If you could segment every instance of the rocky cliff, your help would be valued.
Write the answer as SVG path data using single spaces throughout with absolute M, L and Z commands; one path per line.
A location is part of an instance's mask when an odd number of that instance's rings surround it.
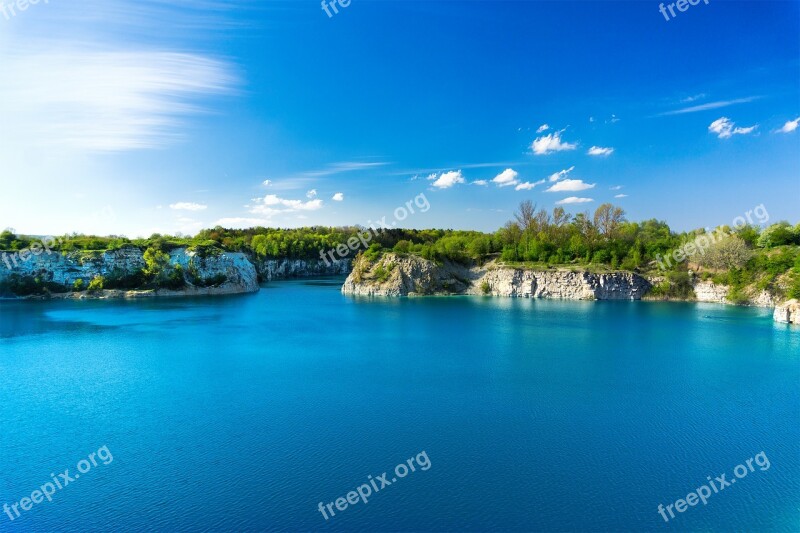
M 362 257 L 357 259 L 352 272 L 343 285 L 342 292 L 346 294 L 378 296 L 399 296 L 433 294 L 481 294 L 499 296 L 587 300 L 638 300 L 649 290 L 650 284 L 646 279 L 634 273 L 618 272 L 598 274 L 584 271 L 556 270 L 537 271 L 504 267 L 491 263 L 481 267 L 468 268 L 461 265 L 447 262 L 440 264 L 414 256 L 399 256 L 395 254 L 386 254 L 373 264 Z
M 733 304 L 728 298 L 731 289 L 726 285 L 715 284 L 713 281 L 697 281 L 693 286 L 697 301 L 714 303 Z M 777 305 L 777 301 L 774 295 L 765 290 L 753 291 L 747 298 L 747 304 L 758 307 L 773 307 Z
M 320 260 L 280 259 L 253 259 L 257 271 L 261 279 L 267 281 L 292 278 L 304 277 L 338 275 L 345 275 L 349 274 L 351 267 L 351 260 L 347 259 L 331 261 L 327 262 Z
M 776 307 L 774 311 L 773 317 L 775 321 L 783 323 L 800 324 L 800 302 L 796 299 L 792 299 Z
M 0 263 L 0 283 L 15 276 L 23 278 L 33 278 L 71 288 L 78 279 L 83 280 L 85 286 L 98 275 L 108 279 L 134 275 L 145 266 L 143 252 L 134 246 L 127 246 L 118 250 L 102 252 L 72 252 L 68 253 L 43 251 L 38 255 L 30 255 L 24 261 L 19 259 L 9 264 L 10 268 Z M 177 248 L 170 253 L 170 265 L 180 264 L 184 272 L 191 272 L 185 288 L 177 291 L 113 291 L 97 292 L 96 297 L 129 297 L 154 295 L 203 294 L 228 294 L 254 292 L 259 289 L 256 269 L 244 254 L 223 252 L 201 256 L 184 248 Z M 204 286 L 203 280 L 217 280 L 212 286 Z M 85 293 L 70 294 L 72 296 L 90 296 Z

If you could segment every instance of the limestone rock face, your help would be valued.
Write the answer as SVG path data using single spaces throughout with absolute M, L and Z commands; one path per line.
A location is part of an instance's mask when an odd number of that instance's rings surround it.
M 693 288 L 696 296 L 696 300 L 700 302 L 721 303 L 728 304 L 732 303 L 727 299 L 731 288 L 726 285 L 715 284 L 713 281 L 698 281 L 693 284 Z M 747 305 L 759 307 L 773 307 L 778 305 L 774 295 L 764 289 L 759 292 L 752 291 L 748 296 Z
M 442 265 L 414 256 L 400 256 L 391 253 L 385 255 L 373 265 L 360 257 L 342 288 L 344 294 L 375 296 L 402 296 L 424 294 L 482 294 L 498 296 L 584 300 L 639 300 L 650 289 L 650 282 L 634 273 L 620 272 L 597 274 L 583 271 L 557 270 L 539 271 L 501 267 L 491 264 L 481 267 L 468 268 L 457 264 L 446 262 Z
M 796 299 L 792 299 L 776 307 L 774 311 L 773 317 L 776 322 L 796 324 L 800 324 L 800 302 Z
M 18 258 L 14 261 L 9 260 L 9 265 L 0 262 L 0 282 L 13 275 L 37 277 L 45 281 L 54 282 L 71 288 L 76 280 L 82 279 L 86 284 L 97 276 L 130 275 L 143 268 L 145 264 L 142 251 L 135 246 L 127 246 L 117 250 L 102 252 L 71 252 L 43 251 L 38 255 L 28 255 L 24 261 Z M 194 287 L 190 285 L 179 291 L 105 291 L 106 297 L 135 297 L 140 297 L 149 295 L 212 294 L 224 294 L 245 293 L 258 291 L 259 287 L 256 269 L 244 254 L 226 252 L 202 257 L 195 253 L 184 248 L 176 248 L 170 252 L 170 264 L 180 264 L 187 273 L 190 267 L 203 279 L 212 278 L 221 274 L 225 276 L 225 282 L 215 287 Z M 84 292 L 79 295 L 87 296 Z
M 711 281 L 699 281 L 693 286 L 697 301 L 701 302 L 720 303 L 728 303 L 727 296 L 730 290 L 728 286 L 722 285 L 718 285 Z
M 346 275 L 350 272 L 351 264 L 351 260 L 347 259 L 330 261 L 326 262 L 322 260 L 276 259 L 265 259 L 261 260 L 255 260 L 255 266 L 262 279 L 266 281 L 302 277 L 336 275 Z

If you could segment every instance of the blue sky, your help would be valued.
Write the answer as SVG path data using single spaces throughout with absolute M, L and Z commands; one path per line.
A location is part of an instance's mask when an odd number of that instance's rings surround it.
M 65 0 L 42 1 L 23 10 L 0 11 L 0 226 L 37 234 L 77 232 L 108 234 L 192 233 L 219 223 L 236 227 L 364 224 L 393 214 L 396 208 L 424 193 L 432 207 L 405 220 L 400 226 L 495 230 L 508 220 L 521 199 L 580 212 L 611 201 L 625 208 L 630 219 L 662 218 L 679 230 L 724 224 L 763 203 L 773 220 L 800 219 L 800 2 L 703 0 L 667 21 L 655 1 L 413 1 L 355 0 L 330 18 L 317 0 L 276 2 Z

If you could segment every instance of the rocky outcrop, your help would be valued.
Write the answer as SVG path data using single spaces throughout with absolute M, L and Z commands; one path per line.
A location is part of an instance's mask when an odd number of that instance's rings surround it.
M 783 323 L 800 324 L 800 302 L 796 299 L 792 299 L 776 307 L 773 314 L 773 318 L 777 322 Z
M 117 250 L 101 252 L 69 252 L 43 251 L 39 254 L 27 256 L 25 260 L 17 259 L 8 265 L 0 265 L 0 283 L 15 275 L 24 278 L 35 278 L 71 289 L 77 280 L 83 280 L 85 287 L 93 279 L 99 276 L 108 279 L 134 275 L 145 266 L 142 249 L 132 246 L 127 246 Z M 175 291 L 162 290 L 154 291 L 99 291 L 93 294 L 67 293 L 61 297 L 135 297 L 155 295 L 229 294 L 255 292 L 259 287 L 256 269 L 243 253 L 219 252 L 202 256 L 183 247 L 170 251 L 170 265 L 180 264 L 185 273 L 192 273 L 187 278 L 187 286 L 183 289 Z M 201 280 L 218 280 L 211 286 L 203 286 Z
M 697 302 L 724 303 L 729 303 L 727 297 L 730 290 L 729 286 L 715 284 L 713 281 L 698 281 L 693 286 Z
M 330 261 L 326 262 L 322 260 L 278 259 L 255 259 L 254 263 L 260 278 L 265 281 L 303 277 L 322 276 L 345 275 L 349 274 L 352 262 L 348 259 Z
M 539 271 L 509 268 L 490 263 L 483 267 L 468 268 L 457 264 L 447 262 L 440 264 L 414 256 L 399 256 L 395 254 L 386 254 L 374 264 L 361 257 L 356 261 L 353 271 L 343 285 L 342 292 L 346 294 L 374 296 L 409 296 L 427 294 L 478 294 L 499 296 L 585 300 L 638 300 L 650 289 L 650 283 L 639 275 L 628 272 L 594 273 L 584 271 L 554 270 Z
M 697 302 L 704 302 L 728 304 L 733 304 L 728 298 L 731 289 L 726 285 L 716 284 L 711 281 L 696 281 L 693 286 Z M 773 307 L 777 305 L 776 297 L 768 291 L 762 290 L 757 292 L 751 288 L 746 297 L 745 305 L 749 305 L 757 307 Z

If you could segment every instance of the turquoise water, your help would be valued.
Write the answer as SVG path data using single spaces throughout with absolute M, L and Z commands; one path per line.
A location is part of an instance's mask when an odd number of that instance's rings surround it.
M 218 298 L 123 302 L 0 302 L 0 505 L 16 503 L 59 474 L 105 445 L 112 456 L 13 521 L 0 513 L 0 531 L 263 530 L 386 530 L 797 531 L 800 527 L 800 329 L 773 323 L 769 311 L 702 304 L 622 302 L 570 302 L 459 297 L 385 300 L 356 299 L 339 294 L 340 280 L 274 282 L 255 295 Z M 757 468 L 734 484 L 665 523 L 657 511 L 725 472 L 730 480 L 735 467 L 763 451 L 770 469 Z M 394 467 L 425 452 L 429 463 L 370 496 L 325 520 L 317 504 L 331 502 L 386 472 L 395 479 Z

